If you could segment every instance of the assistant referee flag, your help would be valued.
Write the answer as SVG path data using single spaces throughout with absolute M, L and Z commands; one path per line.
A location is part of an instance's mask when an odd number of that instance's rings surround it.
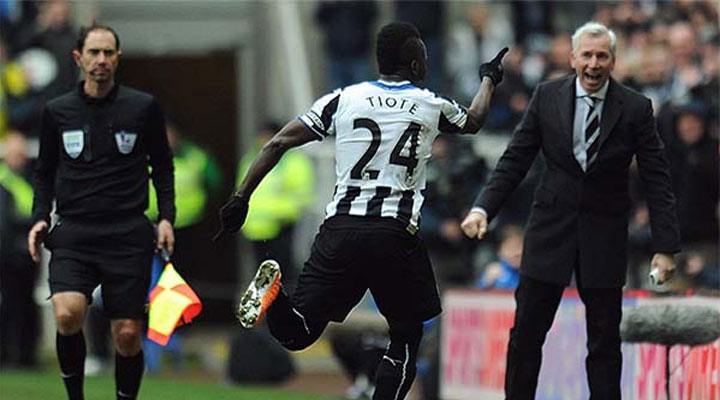
M 167 256 L 163 254 L 165 265 L 156 285 L 149 293 L 149 311 L 148 338 L 163 346 L 167 344 L 175 328 L 192 321 L 202 311 L 202 303 L 195 293 L 175 269 Z

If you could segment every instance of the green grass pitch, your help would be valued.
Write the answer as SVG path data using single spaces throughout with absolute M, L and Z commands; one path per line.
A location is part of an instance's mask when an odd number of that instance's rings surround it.
M 231 386 L 218 383 L 197 382 L 187 381 L 180 378 L 163 378 L 146 376 L 143 380 L 140 392 L 139 398 L 145 400 L 192 400 L 196 399 L 231 400 L 322 400 L 324 396 L 294 393 L 267 387 L 253 386 Z M 8 371 L 4 370 L 0 372 L 0 400 L 52 400 L 65 398 L 65 392 L 59 373 L 50 371 L 40 372 Z M 102 376 L 98 377 L 85 377 L 85 400 L 115 399 L 115 384 L 112 376 Z

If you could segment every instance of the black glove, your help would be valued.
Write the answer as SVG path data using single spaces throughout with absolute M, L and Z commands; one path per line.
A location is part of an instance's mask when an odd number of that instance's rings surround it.
M 503 77 L 503 69 L 501 61 L 509 49 L 505 47 L 496 55 L 494 59 L 489 62 L 481 64 L 479 68 L 479 72 L 480 80 L 482 80 L 484 76 L 488 76 L 492 80 L 494 85 L 496 86 L 502 81 Z
M 248 200 L 243 197 L 234 194 L 229 201 L 221 208 L 219 213 L 220 221 L 220 230 L 215 235 L 212 240 L 215 242 L 222 238 L 225 234 L 238 232 L 243 225 L 246 219 L 248 211 Z

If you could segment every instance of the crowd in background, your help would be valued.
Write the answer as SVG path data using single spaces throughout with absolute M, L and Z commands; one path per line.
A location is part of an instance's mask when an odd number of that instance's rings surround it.
M 617 33 L 617 63 L 612 77 L 652 99 L 659 131 L 668 148 L 686 245 L 689 250 L 682 264 L 688 286 L 718 287 L 717 252 L 718 213 L 717 146 L 719 119 L 720 34 L 718 30 L 718 7 L 714 1 L 655 1 L 585 2 L 486 2 L 398 1 L 391 4 L 391 18 L 413 22 L 419 28 L 427 44 L 430 69 L 426 87 L 469 104 L 478 82 L 477 66 L 505 45 L 512 49 L 505 59 L 505 79 L 498 89 L 483 134 L 509 136 L 522 115 L 536 83 L 573 73 L 568 62 L 574 21 L 597 20 L 612 28 Z M 70 55 L 77 30 L 72 21 L 69 1 L 53 0 L 45 2 L 4 2 L 0 12 L 3 28 L 0 38 L 1 81 L 0 88 L 0 139 L 12 130 L 36 138 L 40 111 L 46 100 L 68 90 L 76 70 Z M 427 206 L 429 217 L 423 228 L 431 247 L 438 248 L 438 259 L 446 259 L 447 249 L 460 246 L 463 260 L 447 260 L 451 283 L 472 282 L 468 278 L 481 273 L 488 255 L 470 250 L 459 235 L 459 222 L 473 194 L 478 192 L 490 165 L 478 155 L 453 153 L 467 150 L 467 138 L 446 138 L 436 147 L 440 155 L 432 164 Z M 316 27 L 325 33 L 326 87 L 335 88 L 374 78 L 373 33 L 381 18 L 381 4 L 370 1 L 319 1 L 315 14 Z M 639 265 L 648 253 L 647 212 L 642 199 L 642 188 L 638 186 L 631 230 L 632 245 L 639 267 L 631 269 L 630 286 L 642 287 L 645 282 Z M 498 220 L 495 226 L 522 225 L 528 212 L 534 185 L 542 166 L 540 161 Z M 460 201 L 444 202 L 444 193 L 471 192 Z M 443 159 L 449 150 L 450 165 Z
M 375 78 L 373 41 L 375 30 L 385 17 L 416 23 L 427 45 L 430 69 L 426 85 L 430 90 L 449 95 L 468 105 L 479 83 L 477 67 L 506 45 L 511 48 L 504 61 L 505 76 L 494 97 L 492 108 L 482 134 L 508 138 L 524 112 L 536 83 L 573 73 L 568 60 L 572 48 L 570 34 L 580 23 L 592 19 L 607 25 L 617 33 L 617 61 L 612 77 L 651 98 L 659 132 L 667 147 L 684 244 L 679 261 L 680 275 L 671 288 L 675 290 L 720 290 L 720 268 L 718 262 L 718 171 L 718 140 L 720 136 L 720 37 L 717 2 L 710 0 L 644 0 L 609 2 L 490 2 L 397 1 L 390 4 L 390 15 L 383 15 L 381 3 L 366 1 L 319 1 L 314 18 L 315 27 L 324 33 L 326 80 L 321 86 L 329 89 Z M 428 181 L 421 234 L 428 245 L 441 288 L 453 286 L 512 289 L 517 283 L 517 270 L 522 249 L 522 227 L 528 215 L 534 188 L 543 167 L 541 158 L 491 227 L 489 238 L 481 243 L 464 238 L 459 225 L 494 165 L 471 145 L 476 138 L 441 135 L 433 146 L 433 159 L 428 166 Z M 64 0 L 40 2 L 0 2 L 0 141 L 18 136 L 37 137 L 42 106 L 49 99 L 69 90 L 77 70 L 70 56 L 78 32 L 70 17 L 70 3 Z M 630 220 L 630 260 L 628 288 L 648 288 L 647 265 L 651 255 L 649 218 L 640 181 L 631 178 L 634 205 Z M 12 216 L 0 220 L 0 228 L 6 229 Z M 4 282 L 11 273 L 3 258 Z M 28 167 L 18 173 L 29 178 Z M 35 275 L 23 279 L 35 282 Z
M 25 1 L 21 2 L 2 2 L 0 9 L 0 61 L 1 65 L 0 74 L 0 138 L 4 137 L 8 129 L 14 129 L 32 137 L 37 137 L 39 133 L 42 108 L 46 101 L 66 92 L 73 87 L 78 73 L 74 61 L 70 55 L 75 45 L 78 31 L 71 18 L 71 3 L 66 0 L 52 0 L 44 2 Z

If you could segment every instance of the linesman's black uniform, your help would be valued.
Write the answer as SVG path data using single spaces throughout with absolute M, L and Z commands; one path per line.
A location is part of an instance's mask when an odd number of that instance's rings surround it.
M 90 302 L 92 290 L 102 283 L 104 304 L 109 318 L 137 318 L 141 316 L 149 282 L 154 236 L 153 227 L 143 214 L 148 204 L 148 178 L 151 177 L 158 195 L 159 218 L 173 222 L 175 217 L 172 156 L 167 141 L 163 114 L 158 104 L 151 95 L 116 84 L 106 97 L 99 99 L 86 96 L 82 81 L 76 89 L 47 103 L 43 116 L 39 158 L 36 170 L 33 221 L 49 220 L 52 200 L 56 199 L 56 212 L 61 217 L 45 239 L 45 244 L 52 252 L 49 278 L 51 293 L 78 291 L 84 293 Z

